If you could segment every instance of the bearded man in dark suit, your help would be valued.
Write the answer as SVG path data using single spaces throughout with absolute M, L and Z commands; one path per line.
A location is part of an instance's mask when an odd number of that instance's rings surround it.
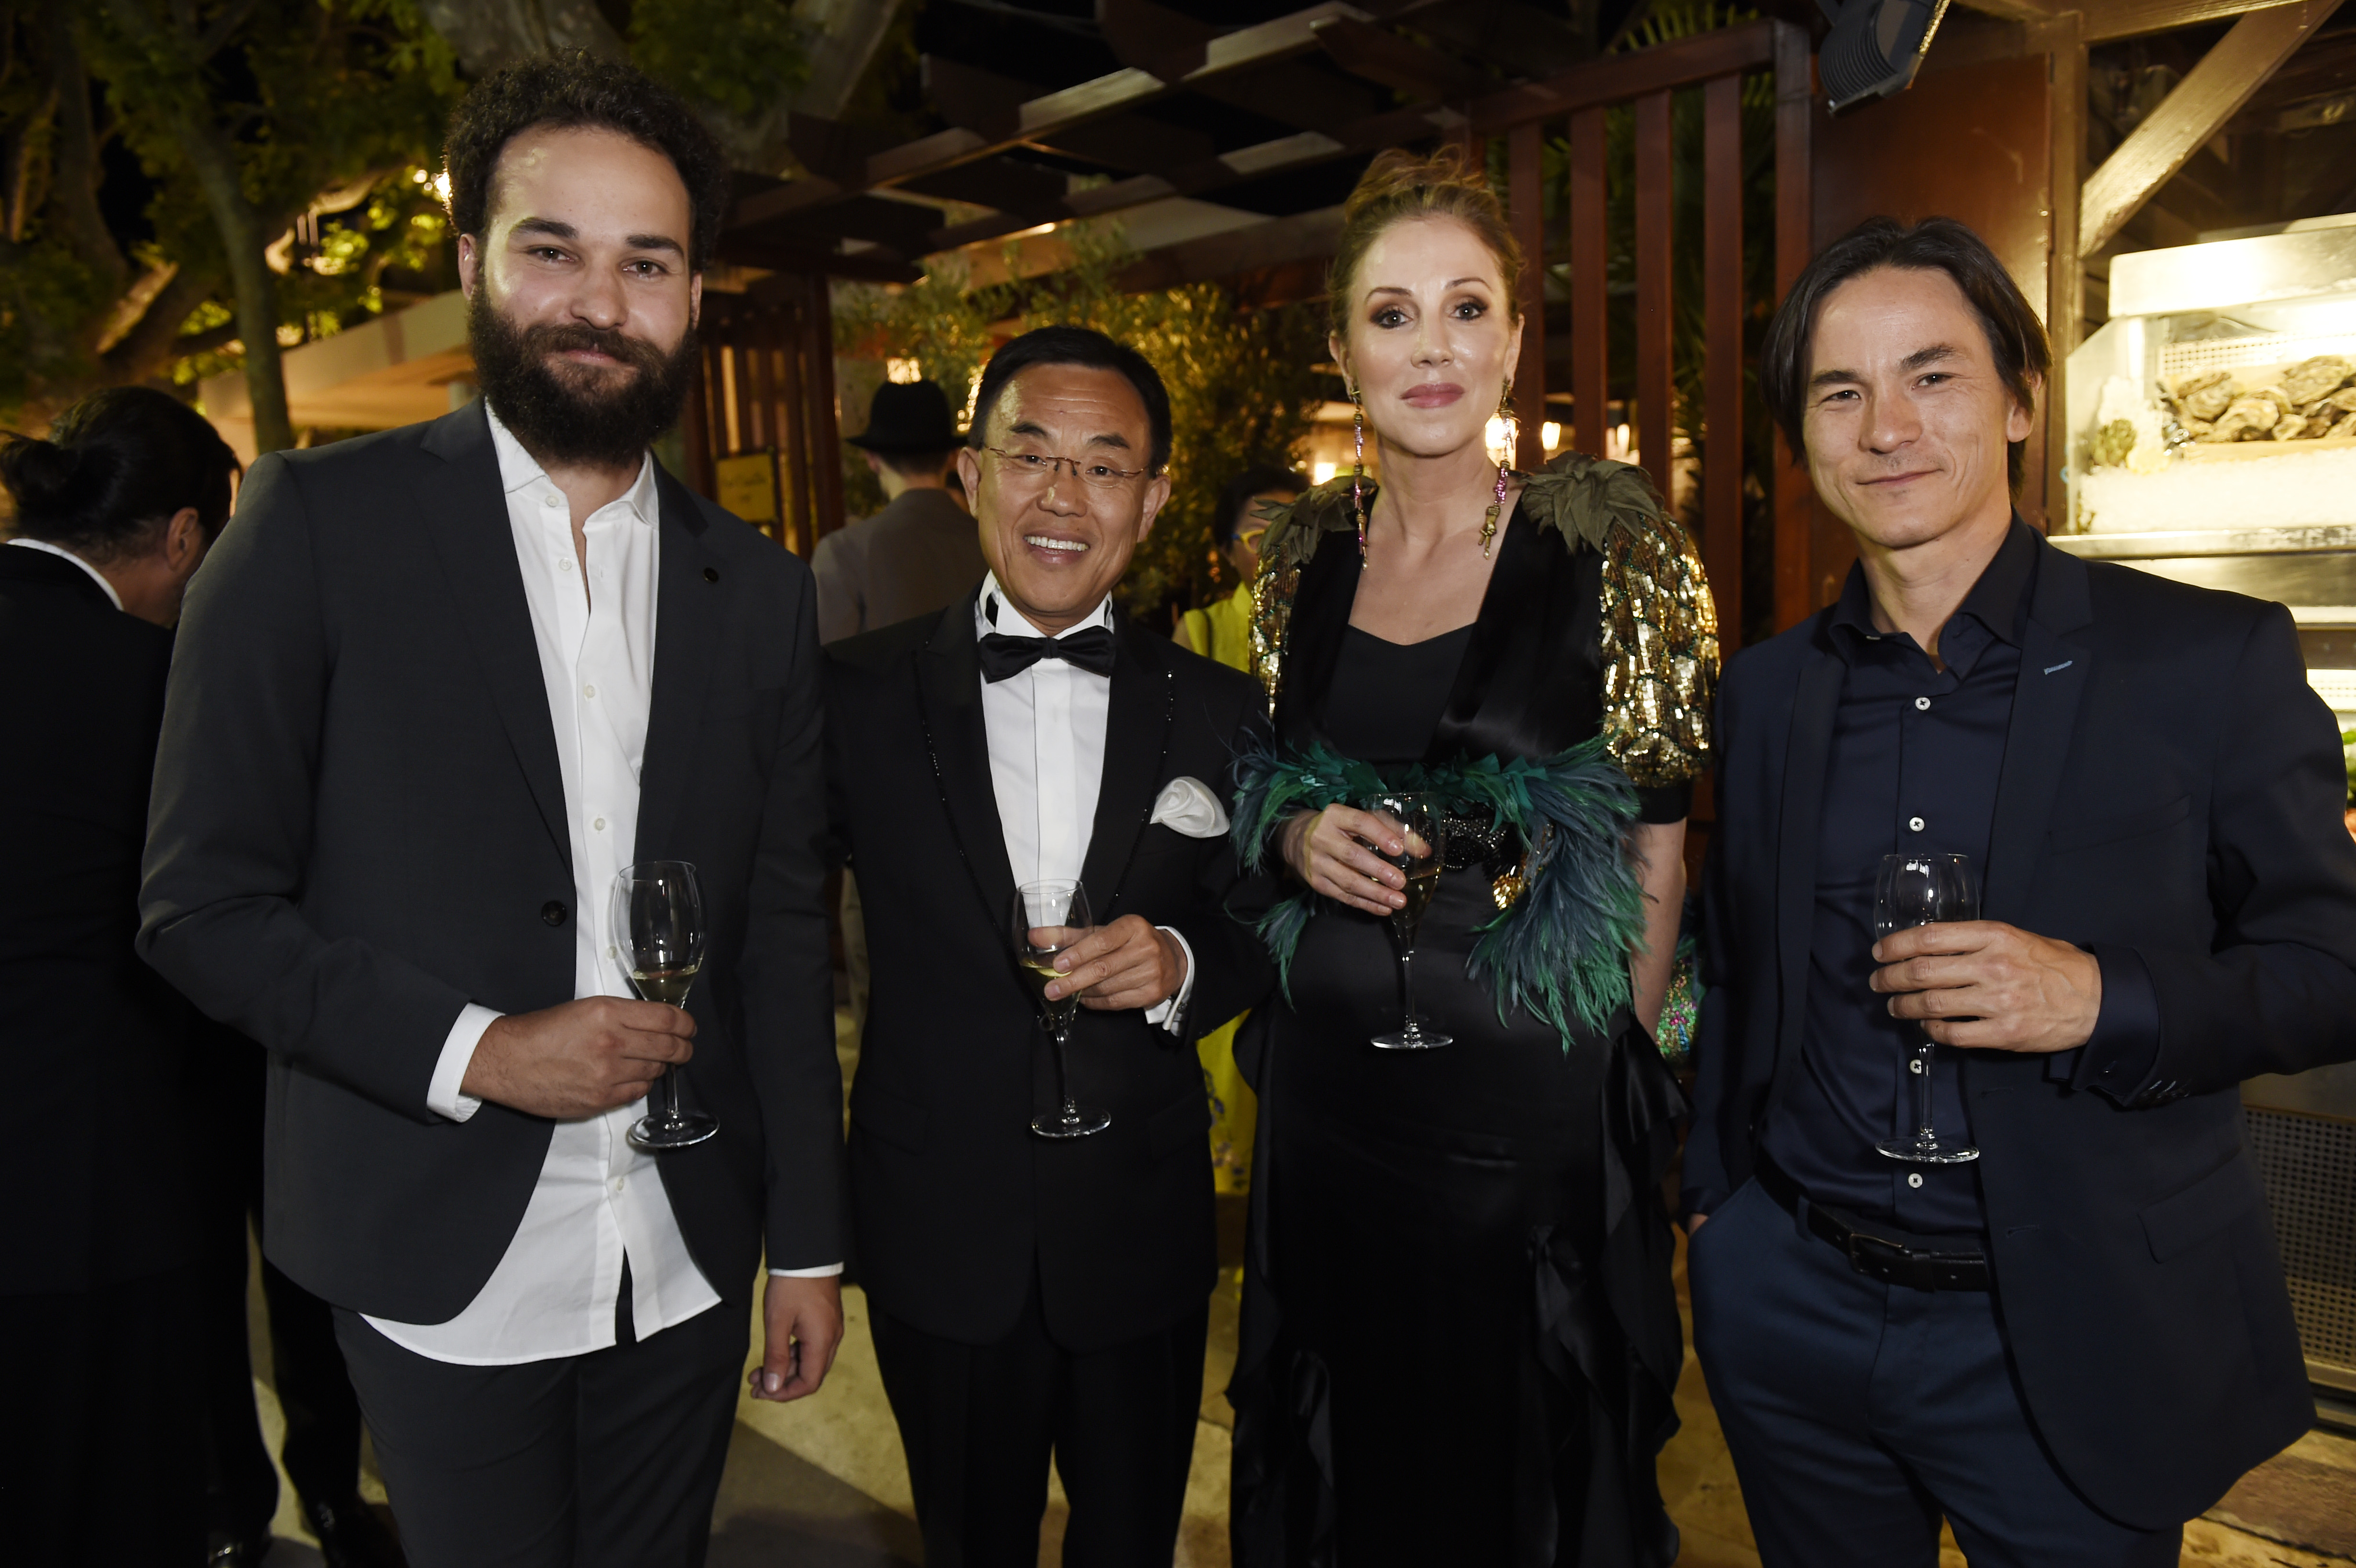
M 142 952 L 199 1006 L 270 1051 L 265 1250 L 288 1275 L 329 1303 L 412 1564 L 628 1565 L 700 1561 L 734 1413 L 756 1275 L 766 1254 L 760 1397 L 796 1398 L 819 1386 L 839 1336 L 841 1107 L 821 894 L 824 814 L 814 591 L 802 563 L 676 482 L 650 455 L 694 371 L 701 277 L 729 198 L 726 159 L 685 102 L 624 65 L 573 55 L 524 61 L 477 84 L 454 119 L 446 160 L 481 401 L 431 423 L 261 460 L 192 594 L 171 677 L 143 892 Z M 707 946 L 684 1010 L 631 997 L 631 957 L 611 919 L 621 869 L 658 859 L 698 867 Z M 649 1084 L 693 1058 L 692 1093 L 718 1117 L 717 1136 L 658 1152 L 635 1140 Z
M 1109 595 L 1168 494 L 1168 398 L 1141 356 L 1091 331 L 1050 326 L 1008 343 L 984 369 L 969 446 L 958 455 L 991 576 L 947 610 L 829 647 L 828 752 L 834 830 L 860 880 L 873 933 L 873 997 L 851 1109 L 852 1221 L 882 1373 L 904 1438 L 929 1563 L 1035 1563 L 1051 1452 L 1071 1505 L 1063 1561 L 1076 1568 L 1171 1560 L 1195 1432 L 1215 1249 L 1206 1095 L 1188 1020 L 1224 1020 L 1251 1003 L 1269 977 L 1258 942 L 1224 907 L 1237 871 L 1225 829 L 1231 761 L 1258 720 L 1255 685 L 1128 622 Z M 1034 999 L 1018 977 L 1011 941 L 1017 884 L 1077 879 L 1098 923 L 1064 955 L 1047 997 L 1082 1001 L 1068 1052 L 1073 1097 L 1110 1114 L 1104 1130 L 1065 1139 L 1034 1136 L 1032 1118 L 1062 1097 Z

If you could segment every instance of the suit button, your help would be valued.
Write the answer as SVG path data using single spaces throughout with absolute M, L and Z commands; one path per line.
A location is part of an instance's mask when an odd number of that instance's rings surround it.
M 546 924 L 552 927 L 560 927 L 564 924 L 568 915 L 567 908 L 562 902 L 552 900 L 542 905 L 541 912 L 541 917 Z
M 716 583 L 719 580 L 719 574 L 715 568 L 705 567 L 702 571 L 703 580 L 710 583 Z

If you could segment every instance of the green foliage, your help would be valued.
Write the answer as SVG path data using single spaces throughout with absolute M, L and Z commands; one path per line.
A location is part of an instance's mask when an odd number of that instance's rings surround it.
M 752 120 L 773 106 L 782 91 L 802 85 L 809 72 L 807 33 L 785 0 L 636 0 L 630 15 L 629 41 L 633 63 L 689 98 L 717 107 L 740 119 Z
M 1233 589 L 1234 572 L 1212 544 L 1217 491 L 1229 475 L 1256 462 L 1293 463 L 1324 391 L 1315 366 L 1324 353 L 1321 310 L 1312 304 L 1247 312 L 1218 284 L 1197 284 L 1144 293 L 1123 293 L 1116 280 L 1131 257 L 1116 229 L 1081 226 L 1066 233 L 1073 264 L 1055 275 L 974 288 L 965 274 L 946 264 L 907 288 L 837 287 L 834 330 L 839 352 L 864 357 L 907 358 L 962 402 L 997 342 L 1036 326 L 1060 323 L 1092 327 L 1137 347 L 1161 371 L 1170 393 L 1173 422 L 1172 496 L 1129 568 L 1119 594 L 1132 612 L 1152 614 L 1173 602 L 1191 607 Z M 882 503 L 870 474 L 855 460 L 846 467 L 846 500 L 853 517 Z

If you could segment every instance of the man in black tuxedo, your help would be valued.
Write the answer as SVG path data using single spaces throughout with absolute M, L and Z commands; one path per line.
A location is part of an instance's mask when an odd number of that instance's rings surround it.
M 1005 345 L 984 370 L 969 445 L 958 458 L 991 575 L 949 609 L 829 647 L 827 749 L 834 827 L 870 911 L 873 997 L 851 1108 L 853 1228 L 883 1374 L 904 1439 L 929 1563 L 1035 1564 L 1051 1450 L 1071 1506 L 1063 1560 L 1076 1568 L 1171 1561 L 1194 1442 L 1215 1245 L 1206 1098 L 1187 1019 L 1231 1018 L 1268 982 L 1258 942 L 1224 908 L 1237 872 L 1225 830 L 1231 761 L 1259 710 L 1250 680 L 1141 630 L 1114 610 L 1108 595 L 1168 494 L 1169 411 L 1160 376 L 1134 351 L 1083 329 L 1050 326 Z M 1068 1058 L 1074 1096 L 1111 1115 L 1105 1131 L 1060 1141 L 1033 1136 L 1031 1119 L 1060 1098 L 1046 1037 L 1012 960 L 1011 909 L 1019 882 L 1080 880 L 1098 928 L 1065 955 L 1049 997 L 1081 997 Z
M 191 1048 L 188 1008 L 134 953 L 139 863 L 181 592 L 229 515 L 235 455 L 198 414 L 160 390 L 133 388 L 103 391 L 59 415 L 48 439 L 0 442 L 0 477 L 14 501 L 16 531 L 0 560 L 0 727 L 8 757 L 0 785 L 0 1046 L 17 1110 L 7 1135 L 17 1180 L 0 1264 L 0 1374 L 8 1411 L 0 1426 L 0 1473 L 8 1478 L 10 1561 L 37 1564 L 197 1562 L 202 1554 L 204 1439 L 198 1400 L 155 1397 L 157 1348 L 181 1341 L 189 1297 L 200 1295 L 199 1216 L 187 1172 L 208 1129 L 190 1121 L 190 1090 L 208 1070 Z
M 680 485 L 649 455 L 693 371 L 701 272 L 728 200 L 725 160 L 685 103 L 625 66 L 580 56 L 523 62 L 477 84 L 454 119 L 446 161 L 482 401 L 432 423 L 260 461 L 190 603 L 171 677 L 143 893 L 142 952 L 200 1006 L 270 1051 L 265 1247 L 287 1275 L 336 1307 L 337 1328 L 412 1564 L 641 1564 L 700 1560 L 731 1426 L 755 1270 L 767 1253 L 762 1397 L 795 1398 L 818 1387 L 840 1333 L 840 1106 L 820 889 L 825 827 L 813 588 L 800 562 Z M 660 859 L 697 865 L 709 944 L 685 1012 L 632 998 L 609 897 L 622 866 Z M 694 1057 L 690 1095 L 719 1118 L 715 1138 L 656 1156 L 629 1140 L 650 1083 Z
M 2184 1522 L 2306 1428 L 2314 1413 L 2264 1193 L 2242 1136 L 2238 1083 L 2356 1056 L 2356 848 L 2341 822 L 2346 783 L 2333 720 L 2306 682 L 2292 618 L 2284 608 L 2059 552 L 2017 517 L 2009 502 L 2049 356 L 2040 323 L 2000 263 L 1962 224 L 1873 220 L 1826 250 L 1797 282 L 1769 332 L 1762 381 L 1826 504 L 1853 529 L 1860 557 L 1837 603 L 1730 664 L 1720 690 L 1719 813 L 1706 886 L 1709 974 L 1684 1179 L 1697 1349 L 1768 1565 L 1932 1565 L 1943 1512 L 1974 1563 L 2173 1566 Z M 1875 872 L 1890 854 L 1965 854 L 1982 884 L 1981 916 L 1873 936 Z M 1915 1132 L 1908 1029 L 1938 1042 L 1929 1074 L 1933 1131 L 1964 1163 L 1921 1163 L 1876 1151 Z

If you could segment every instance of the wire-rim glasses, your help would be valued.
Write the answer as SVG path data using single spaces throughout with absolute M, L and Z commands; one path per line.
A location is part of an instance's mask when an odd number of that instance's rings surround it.
M 1097 489 L 1110 490 L 1148 474 L 1147 468 L 1119 469 L 1098 461 L 1041 453 L 1016 452 L 994 446 L 985 446 L 980 449 L 1001 458 L 1004 476 L 1023 485 L 1044 485 L 1049 483 L 1067 465 L 1076 480 Z

